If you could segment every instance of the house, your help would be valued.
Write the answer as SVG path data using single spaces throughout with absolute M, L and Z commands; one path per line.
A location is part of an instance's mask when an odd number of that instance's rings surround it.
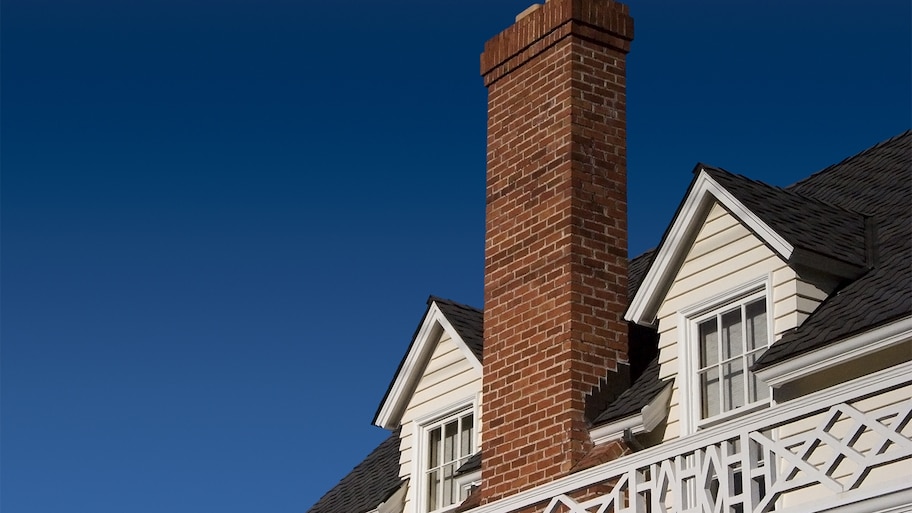
M 657 249 L 628 260 L 626 239 L 625 58 L 633 37 L 633 23 L 625 5 L 607 0 L 553 0 L 524 12 L 513 25 L 486 43 L 481 70 L 489 93 L 485 287 L 484 311 L 433 296 L 373 421 L 393 434 L 308 511 L 322 513 L 471 511 L 475 512 L 842 511 L 912 511 L 912 131 L 897 135 L 786 188 L 775 187 L 702 163 Z

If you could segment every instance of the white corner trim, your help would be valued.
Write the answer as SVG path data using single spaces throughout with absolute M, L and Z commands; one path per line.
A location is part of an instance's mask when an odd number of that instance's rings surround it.
M 715 200 L 721 204 L 734 216 L 760 238 L 787 262 L 794 251 L 793 246 L 772 229 L 742 203 L 713 179 L 705 170 L 701 169 L 670 227 L 665 241 L 659 248 L 652 264 L 624 316 L 626 320 L 643 325 L 652 325 L 666 287 L 677 272 L 690 246 L 703 224 L 705 217 Z
M 380 427 L 390 430 L 396 429 L 409 400 L 442 334 L 447 333 L 460 349 L 468 362 L 481 374 L 482 370 L 481 364 L 439 308 L 436 302 L 432 302 L 399 371 L 391 384 L 389 393 L 378 411 L 374 424 Z
M 912 317 L 908 317 L 870 330 L 799 356 L 754 372 L 757 376 L 771 386 L 778 387 L 801 378 L 806 377 L 843 363 L 866 356 L 899 344 L 912 341 Z
M 636 414 L 622 418 L 610 423 L 590 429 L 590 437 L 593 443 L 597 445 L 620 439 L 628 429 L 635 434 L 650 432 L 668 415 L 668 407 L 672 389 L 670 381 L 655 397 Z

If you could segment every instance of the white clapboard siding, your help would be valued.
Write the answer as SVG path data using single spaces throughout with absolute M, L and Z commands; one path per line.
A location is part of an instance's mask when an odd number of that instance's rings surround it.
M 400 440 L 400 477 L 410 478 L 413 471 L 414 442 L 416 431 L 415 419 L 420 419 L 441 409 L 467 399 L 475 398 L 481 392 L 481 373 L 466 358 L 466 354 L 445 331 L 441 336 L 403 415 L 401 422 L 402 426 Z M 413 480 L 406 498 L 405 511 L 413 511 L 415 480 L 421 478 L 416 476 Z

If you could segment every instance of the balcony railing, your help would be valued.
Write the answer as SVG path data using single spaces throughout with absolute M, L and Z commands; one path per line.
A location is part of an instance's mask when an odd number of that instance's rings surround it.
M 912 365 L 905 363 L 714 427 L 557 480 L 477 509 L 477 513 L 502 513 L 537 504 L 545 505 L 544 513 L 692 513 L 756 513 L 792 511 L 809 512 L 856 505 L 856 511 L 871 511 L 875 503 L 879 509 L 907 503 L 912 509 L 912 463 L 904 461 L 912 457 Z M 572 498 L 589 489 L 586 500 L 578 501 Z M 592 498 L 592 490 L 603 491 Z

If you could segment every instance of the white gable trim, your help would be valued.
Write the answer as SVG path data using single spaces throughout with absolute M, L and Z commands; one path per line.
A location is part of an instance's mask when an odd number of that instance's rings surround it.
M 654 325 L 657 311 L 672 280 L 679 269 L 714 202 L 719 203 L 761 239 L 784 260 L 788 261 L 795 248 L 772 229 L 708 174 L 704 168 L 700 170 L 690 190 L 679 210 L 642 283 L 624 316 L 626 320 L 643 325 Z
M 636 414 L 616 420 L 610 423 L 590 429 L 590 437 L 595 446 L 622 438 L 626 430 L 630 429 L 633 434 L 647 433 L 652 431 L 661 421 L 667 417 L 672 389 L 670 382 L 655 397 Z
M 801 378 L 814 374 L 843 363 L 875 353 L 896 345 L 912 341 L 912 317 L 907 317 L 897 321 L 869 330 L 835 343 L 773 365 L 755 372 L 757 376 L 771 386 L 778 387 Z
M 443 314 L 436 302 L 432 302 L 399 371 L 395 377 L 388 393 L 376 416 L 374 424 L 385 429 L 393 430 L 397 428 L 402 415 L 442 334 L 446 333 L 454 340 L 469 363 L 481 374 L 482 370 L 481 363 Z

